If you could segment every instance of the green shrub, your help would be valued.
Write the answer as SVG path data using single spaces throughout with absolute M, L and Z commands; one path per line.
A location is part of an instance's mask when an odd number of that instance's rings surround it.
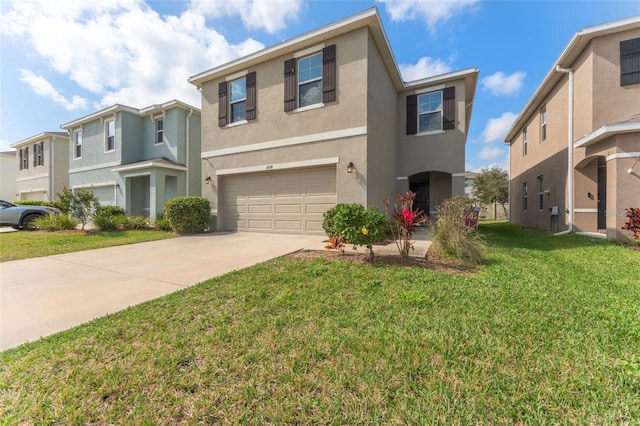
M 464 225 L 465 218 L 471 208 L 473 207 L 469 200 L 459 196 L 457 196 L 444 200 L 438 208 L 439 212 L 435 225 L 435 229 L 434 240 L 432 248 L 435 253 L 446 256 L 449 256 L 473 263 L 479 264 L 484 261 L 484 254 L 486 250 L 486 244 L 482 237 L 475 229 L 466 227 Z
M 93 223 L 95 227 L 102 231 L 111 231 L 128 229 L 128 218 L 124 215 L 95 214 L 93 218 Z
M 53 214 L 39 217 L 34 220 L 33 225 L 38 229 L 48 231 L 53 231 L 70 230 L 74 229 L 80 223 L 79 220 L 67 214 L 61 214 L 57 215 Z
M 13 203 L 17 205 L 26 205 L 39 206 L 56 207 L 55 203 L 43 200 L 17 200 L 13 202 Z
M 165 202 L 164 209 L 165 215 L 172 229 L 179 233 L 202 233 L 209 229 L 210 223 L 210 204 L 209 200 L 203 197 L 176 197 Z
M 102 206 L 102 205 L 96 209 L 95 215 L 118 216 L 125 216 L 126 214 L 125 209 L 119 206 L 109 205 L 107 205 Z
M 128 230 L 140 230 L 149 228 L 149 218 L 142 216 L 132 216 L 127 218 L 126 226 Z
M 367 209 L 360 204 L 355 203 L 351 204 L 338 204 L 333 208 L 324 213 L 323 228 L 330 238 L 335 238 L 342 237 L 346 243 L 353 244 L 355 249 L 358 246 L 364 246 L 368 248 L 369 252 L 369 259 L 372 263 L 374 259 L 374 254 L 372 246 L 374 242 L 386 239 L 387 235 L 387 223 L 385 217 L 374 207 Z
M 155 220 L 154 222 L 154 226 L 158 229 L 165 231 L 171 231 L 172 229 L 171 225 L 168 219 L 163 215 L 158 215 Z

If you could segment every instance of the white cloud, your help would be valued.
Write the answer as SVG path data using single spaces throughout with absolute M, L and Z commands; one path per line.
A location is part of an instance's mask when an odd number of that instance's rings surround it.
M 445 1 L 437 0 L 376 0 L 384 4 L 386 9 L 393 21 L 405 21 L 423 19 L 431 32 L 434 32 L 439 24 L 447 21 L 452 18 L 455 14 L 461 13 L 477 4 L 479 0 L 449 0 Z
M 503 155 L 504 151 L 501 147 L 495 146 L 485 146 L 478 154 L 479 158 L 486 161 L 492 161 Z
M 189 76 L 263 48 L 262 44 L 250 38 L 238 44 L 231 44 L 213 28 L 207 27 L 204 17 L 188 10 L 178 16 L 160 16 L 141 0 L 116 0 L 108 2 L 97 0 L 69 1 L 62 7 L 56 2 L 45 0 L 12 3 L 13 8 L 0 17 L 0 34 L 22 38 L 31 45 L 35 53 L 41 56 L 54 71 L 76 83 L 81 88 L 95 95 L 97 108 L 119 103 L 142 107 L 176 98 L 195 105 L 200 105 L 200 97 L 194 86 L 186 82 Z M 44 85 L 31 78 L 35 86 L 43 90 Z M 46 91 L 53 98 L 57 89 Z M 71 99 L 70 104 L 81 101 Z
M 12 151 L 15 149 L 10 147 L 11 142 L 7 140 L 3 139 L 0 139 L 0 151 Z
M 214 18 L 238 15 L 247 29 L 262 29 L 271 34 L 273 34 L 286 27 L 286 21 L 297 19 L 301 6 L 302 0 L 234 0 L 222 1 L 200 0 L 191 0 L 190 8 L 194 13 L 201 14 L 209 18 Z
M 526 73 L 521 71 L 517 71 L 510 75 L 506 75 L 502 72 L 499 71 L 482 79 L 482 84 L 484 89 L 487 90 L 496 96 L 510 96 L 516 93 L 521 89 Z
M 428 57 L 421 57 L 416 64 L 400 64 L 399 67 L 404 80 L 407 81 L 411 81 L 425 78 L 450 72 L 451 68 L 449 64 L 439 59 L 435 59 Z
M 481 135 L 482 138 L 485 143 L 489 143 L 503 140 L 507 132 L 517 117 L 517 115 L 511 112 L 505 112 L 500 117 L 489 119 Z
M 77 109 L 87 109 L 87 100 L 78 96 L 73 96 L 71 100 L 69 100 L 62 95 L 43 77 L 35 74 L 31 70 L 20 69 L 20 80 L 29 85 L 36 94 L 50 98 L 57 104 L 62 106 L 69 111 L 73 111 Z

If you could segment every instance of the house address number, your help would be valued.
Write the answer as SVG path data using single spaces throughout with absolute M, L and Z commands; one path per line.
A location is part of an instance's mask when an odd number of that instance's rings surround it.
M 273 169 L 273 165 L 266 165 L 266 170 L 268 170 Z

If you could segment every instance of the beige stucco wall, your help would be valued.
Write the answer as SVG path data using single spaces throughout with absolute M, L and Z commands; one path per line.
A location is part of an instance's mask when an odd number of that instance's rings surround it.
M 29 147 L 29 169 L 19 170 L 19 154 L 16 154 L 16 164 L 18 169 L 16 175 L 16 199 L 35 199 L 49 201 L 54 201 L 56 193 L 60 191 L 64 185 L 68 185 L 68 139 L 63 136 L 48 136 L 40 140 L 44 142 L 44 164 L 41 166 L 33 166 L 34 145 L 40 141 L 27 144 L 21 147 Z
M 0 153 L 0 198 L 7 201 L 14 201 L 16 197 L 16 184 L 17 162 L 15 153 Z

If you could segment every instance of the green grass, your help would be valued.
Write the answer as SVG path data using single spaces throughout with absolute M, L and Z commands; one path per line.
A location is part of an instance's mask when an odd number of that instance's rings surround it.
M 481 228 L 489 244 L 488 263 L 472 276 L 451 276 L 423 270 L 352 264 L 340 261 L 281 258 L 238 271 L 44 339 L 0 353 L 0 415 L 7 423 L 50 424 L 591 424 L 636 424 L 640 418 L 640 254 L 607 241 L 578 236 L 554 237 L 494 222 Z
M 86 232 L 63 232 L 27 231 L 0 233 L 0 262 L 67 253 L 134 243 L 164 239 L 172 237 L 174 233 L 167 231 L 141 230 L 133 231 Z

